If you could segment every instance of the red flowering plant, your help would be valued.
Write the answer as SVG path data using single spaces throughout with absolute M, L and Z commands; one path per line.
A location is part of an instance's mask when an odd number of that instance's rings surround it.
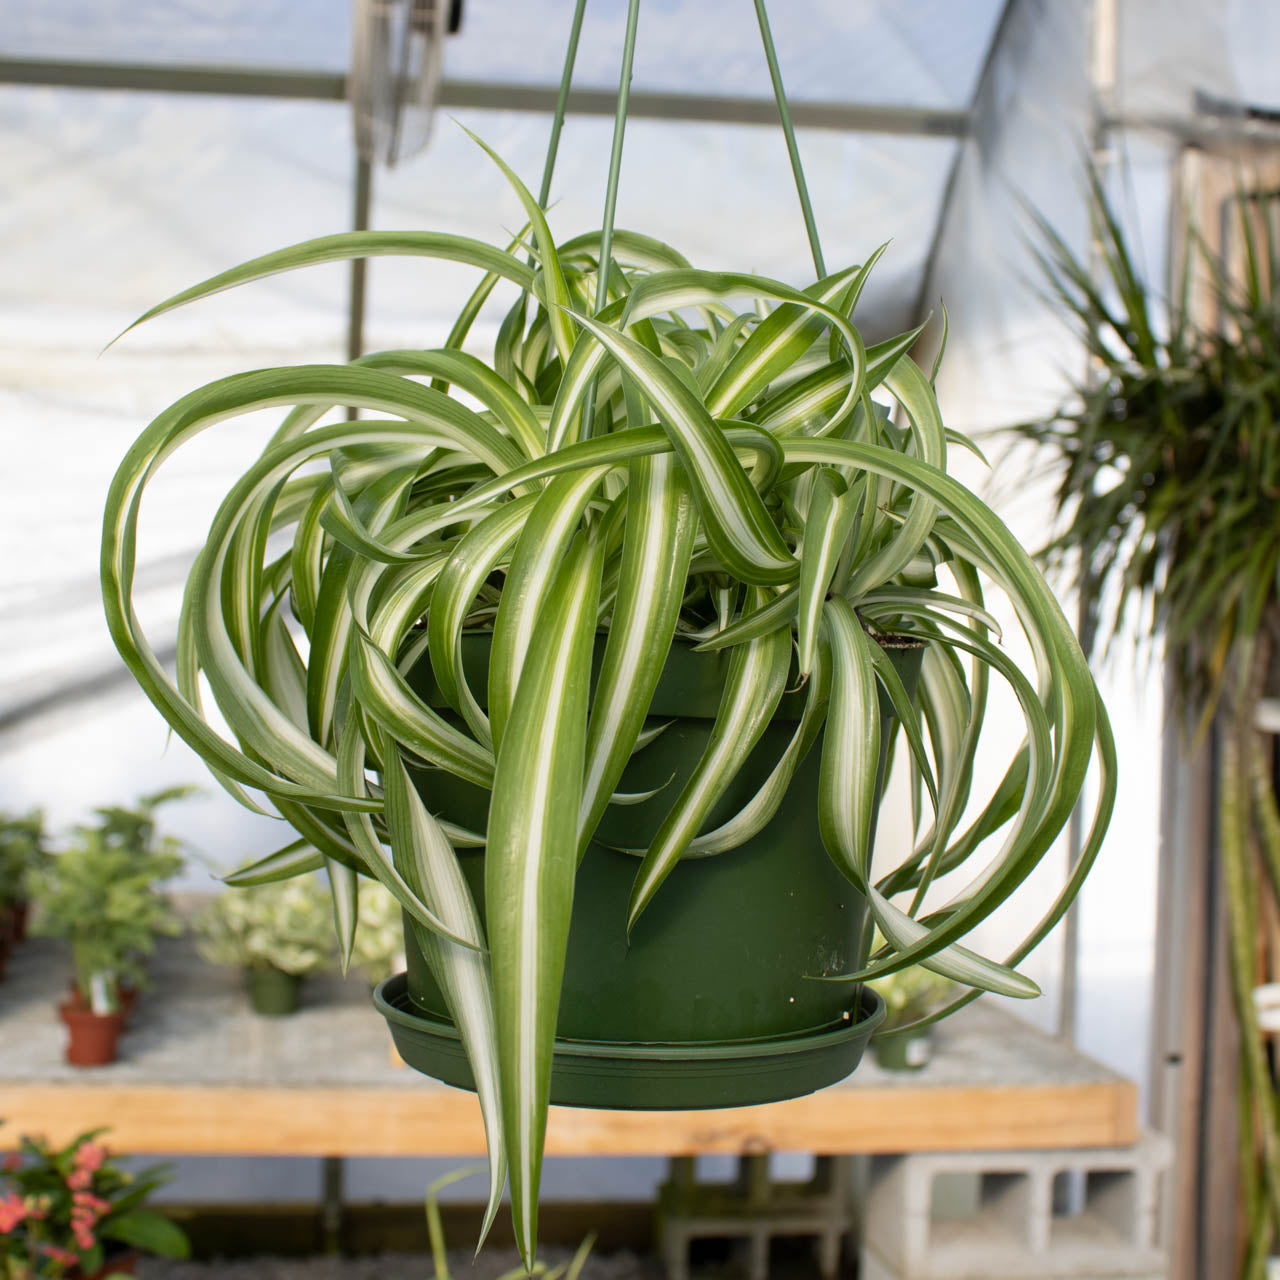
M 18 1150 L 8 1153 L 0 1164 L 0 1280 L 112 1276 L 110 1265 L 113 1255 L 134 1249 L 180 1259 L 189 1255 L 189 1244 L 183 1231 L 157 1211 L 145 1207 L 145 1201 L 169 1176 L 166 1166 L 158 1166 L 136 1173 L 120 1168 L 97 1139 L 104 1130 L 85 1132 L 61 1149 L 40 1137 L 22 1137 Z

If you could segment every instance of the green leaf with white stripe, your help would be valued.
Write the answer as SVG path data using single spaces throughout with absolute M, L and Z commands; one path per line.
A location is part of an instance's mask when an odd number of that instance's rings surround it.
M 583 851 L 607 807 L 640 734 L 672 640 L 683 597 L 696 528 L 696 516 L 683 469 L 672 454 L 635 458 L 629 466 L 626 500 L 626 524 L 619 568 L 619 583 L 590 715 L 580 828 L 580 846 Z
M 709 543 L 728 569 L 744 581 L 759 584 L 787 582 L 796 576 L 799 568 L 719 425 L 711 419 L 703 405 L 670 368 L 630 338 L 582 316 L 579 322 L 597 338 L 624 370 L 634 378 L 670 436 L 690 478 Z
M 696 835 L 703 822 L 746 761 L 770 721 L 785 688 L 790 660 L 790 630 L 780 628 L 771 634 L 735 647 L 730 657 L 720 704 L 703 754 L 654 837 L 636 875 L 630 896 L 627 924 L 628 934 Z
M 871 646 L 875 643 L 866 635 L 850 603 L 837 596 L 825 602 L 823 615 L 831 651 L 832 683 L 820 771 L 818 819 L 823 846 L 838 867 L 865 895 L 870 877 L 870 848 L 875 819 L 876 788 L 881 748 L 880 712 Z
M 507 572 L 493 632 L 489 671 L 488 702 L 490 728 L 495 750 L 499 750 L 507 719 L 542 611 L 544 599 L 577 532 L 584 513 L 604 477 L 605 468 L 592 468 L 552 478 L 525 518 Z
M 484 1242 L 499 1207 L 507 1177 L 497 1028 L 491 975 L 479 915 L 456 855 L 444 833 L 418 796 L 403 762 L 396 756 L 386 770 L 387 818 L 395 866 L 413 892 L 456 934 L 472 945 L 462 946 L 414 922 L 414 938 L 443 995 L 466 1052 L 481 1108 L 489 1154 L 489 1197 L 478 1246 Z
M 811 673 L 817 646 L 818 624 L 824 601 L 836 572 L 840 555 L 848 538 L 857 511 L 842 477 L 833 468 L 819 468 L 813 480 L 800 549 L 799 597 L 796 618 L 799 673 L 806 678 Z
M 579 533 L 543 601 L 522 675 L 499 747 L 489 819 L 485 869 L 485 897 L 497 1020 L 506 1141 L 511 1164 L 512 1203 L 517 1243 L 526 1267 L 532 1267 L 536 1250 L 536 1216 L 555 1030 L 578 860 L 576 835 L 582 796 L 591 660 L 601 569 L 601 548 L 597 540 Z
M 298 839 L 279 850 L 222 877 L 223 882 L 232 887 L 249 887 L 278 882 L 302 875 L 311 874 L 321 869 L 325 863 L 324 857 L 304 840 Z

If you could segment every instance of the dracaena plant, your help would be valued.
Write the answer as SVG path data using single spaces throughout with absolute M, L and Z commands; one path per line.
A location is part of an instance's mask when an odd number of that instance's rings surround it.
M 1096 648 L 1103 651 L 1126 632 L 1162 657 L 1172 676 L 1173 706 L 1198 743 L 1215 719 L 1219 744 L 1216 806 L 1229 927 L 1232 994 L 1240 1028 L 1244 1102 L 1240 1143 L 1246 1159 L 1249 1244 L 1238 1274 L 1256 1275 L 1280 1226 L 1280 1101 L 1253 1001 L 1260 922 L 1280 895 L 1280 814 L 1272 781 L 1269 744 L 1253 722 L 1258 701 L 1273 682 L 1280 637 L 1280 436 L 1280 247 L 1275 240 L 1275 193 L 1239 190 L 1222 217 L 1223 238 L 1239 247 L 1238 263 L 1191 228 L 1170 298 L 1159 297 L 1147 283 L 1098 174 L 1087 174 L 1093 239 L 1100 251 L 1092 270 L 1043 219 L 1041 261 L 1048 289 L 1091 356 L 1091 374 L 1050 417 L 1011 428 L 1040 447 L 1058 470 L 1055 534 L 1041 552 L 1051 568 L 1076 572 L 1091 616 Z M 1192 304 L 1197 276 L 1210 314 Z
M 557 126 L 538 198 L 490 151 L 524 208 L 528 226 L 504 249 L 467 237 L 418 231 L 338 234 L 263 256 L 174 296 L 143 319 L 276 272 L 337 259 L 392 254 L 466 262 L 482 276 L 443 347 L 370 354 L 346 366 L 316 365 L 245 372 L 199 388 L 160 414 L 131 449 L 113 483 L 104 527 L 103 582 L 111 632 L 135 676 L 168 721 L 239 798 L 266 797 L 297 831 L 298 841 L 237 877 L 243 884 L 327 868 L 345 948 L 356 926 L 359 875 L 379 879 L 404 908 L 454 1017 L 472 1066 L 491 1154 L 490 1222 L 509 1172 L 519 1247 L 531 1265 L 553 1043 L 576 868 L 633 752 L 643 748 L 649 700 L 673 643 L 728 651 L 726 684 L 709 747 L 637 866 L 627 931 L 683 856 L 730 852 L 770 820 L 799 761 L 821 741 L 821 830 L 830 858 L 866 897 L 885 943 L 838 980 L 852 984 L 919 963 L 973 988 L 1032 996 L 1036 987 L 1013 968 L 1063 914 L 1092 862 L 1113 798 L 1111 740 L 1090 674 L 1061 610 L 1016 539 L 993 513 L 945 470 L 956 438 L 943 427 L 930 377 L 908 355 L 915 331 L 866 348 L 852 317 L 879 249 L 858 266 L 827 273 L 813 232 L 816 281 L 802 288 L 752 274 L 699 271 L 665 243 L 613 228 L 613 203 L 638 5 L 632 0 L 603 228 L 558 242 L 545 217 Z M 282 424 L 222 503 L 191 573 L 180 621 L 176 680 L 167 675 L 140 626 L 131 601 L 139 502 L 161 462 L 189 439 L 229 417 L 273 406 L 288 407 Z M 1081 859 L 1054 905 L 1003 963 L 979 957 L 960 941 L 1023 884 L 1065 823 L 1096 750 L 1103 768 L 1095 823 Z M 869 847 L 880 740 L 878 686 L 892 702 L 921 799 L 913 846 L 881 867 Z M 794 678 L 806 685 L 806 710 L 785 753 L 752 802 L 712 832 L 704 823 Z M 991 673 L 1012 688 L 1026 736 L 990 797 L 970 795 Z M 487 831 L 463 830 L 433 815 L 453 777 L 491 790 Z M 927 643 L 917 705 L 877 640 L 904 633 Z M 1025 673 L 1005 652 L 985 595 L 994 588 L 1027 636 L 1033 664 Z M 463 349 L 478 312 L 505 290 L 509 303 L 493 349 L 484 360 Z M 487 691 L 471 689 L 459 656 L 466 629 L 492 631 Z M 454 851 L 485 845 L 485 928 Z M 414 693 L 405 673 L 427 658 L 451 716 Z M 205 716 L 209 695 L 232 732 L 224 737 Z M 410 775 L 426 764 L 425 800 Z M 756 9 L 775 71 L 762 3 Z M 785 133 L 794 140 L 775 73 Z M 593 687 L 593 646 L 604 649 Z M 366 416 L 337 422 L 342 406 Z

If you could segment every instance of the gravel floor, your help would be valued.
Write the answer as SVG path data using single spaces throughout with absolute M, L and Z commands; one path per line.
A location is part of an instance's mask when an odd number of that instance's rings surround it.
M 431 1280 L 435 1273 L 430 1257 L 419 1254 L 387 1254 L 360 1258 L 259 1258 L 203 1262 L 172 1262 L 156 1259 L 145 1259 L 139 1266 L 139 1280 L 264 1280 Z M 613 1254 L 597 1253 L 590 1255 L 581 1274 L 581 1280 L 664 1280 L 665 1273 L 654 1258 L 621 1250 Z M 475 1260 L 468 1251 L 448 1251 L 448 1264 L 452 1280 L 494 1280 L 520 1266 L 515 1250 L 486 1250 Z M 571 1259 L 572 1250 L 549 1248 L 542 1251 L 539 1259 L 550 1269 Z

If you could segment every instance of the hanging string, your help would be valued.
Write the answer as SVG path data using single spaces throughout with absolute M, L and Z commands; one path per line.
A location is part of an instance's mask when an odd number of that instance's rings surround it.
M 567 45 L 561 80 L 544 166 L 539 195 L 539 205 L 545 209 L 549 201 L 551 184 L 563 125 L 586 3 L 586 0 L 577 0 Z
M 624 44 L 601 236 L 600 262 L 597 281 L 595 308 L 597 313 L 605 306 L 611 256 L 615 211 L 632 74 L 640 0 L 630 0 Z
M 783 131 L 785 136 L 794 179 L 803 214 L 817 279 L 825 278 L 826 272 L 817 229 L 776 53 L 771 33 L 764 0 L 754 0 L 763 45 L 771 76 L 775 98 Z
M 598 314 L 606 304 L 616 204 L 632 74 L 640 0 L 630 0 L 624 44 L 601 232 L 601 240 L 594 310 Z M 595 416 L 596 382 L 594 377 L 585 390 L 582 404 L 583 440 L 592 436 Z

